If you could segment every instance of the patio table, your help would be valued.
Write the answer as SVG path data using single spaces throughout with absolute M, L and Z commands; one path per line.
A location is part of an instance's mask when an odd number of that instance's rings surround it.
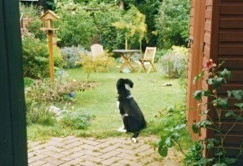
M 118 53 L 124 60 L 124 61 L 119 70 L 120 73 L 125 67 L 129 67 L 133 72 L 134 70 L 134 68 L 131 63 L 131 59 L 134 54 L 135 53 L 139 53 L 142 51 L 138 49 L 116 49 L 118 50 L 113 50 L 114 53 Z

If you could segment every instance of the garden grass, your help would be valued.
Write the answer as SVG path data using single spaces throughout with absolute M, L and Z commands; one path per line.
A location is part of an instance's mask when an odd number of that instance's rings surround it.
M 71 105 L 67 107 L 71 111 L 77 111 L 81 113 L 96 116 L 91 122 L 91 125 L 86 130 L 76 130 L 64 129 L 57 125 L 53 127 L 47 127 L 45 130 L 43 126 L 33 125 L 28 127 L 28 135 L 29 139 L 45 138 L 48 136 L 61 136 L 72 135 L 83 136 L 104 137 L 125 135 L 123 133 L 119 133 L 117 130 L 122 124 L 121 118 L 118 110 L 116 104 L 117 99 L 116 82 L 119 78 L 129 78 L 134 82 L 134 86 L 131 90 L 131 92 L 144 114 L 145 118 L 148 123 L 148 127 L 140 134 L 157 134 L 162 131 L 159 127 L 159 120 L 155 117 L 163 107 L 184 103 L 185 96 L 183 91 L 179 84 L 177 79 L 166 79 L 159 72 L 143 73 L 119 73 L 118 69 L 105 73 L 92 73 L 89 78 L 89 81 L 94 81 L 98 83 L 98 86 L 92 89 L 88 89 L 84 91 L 79 91 L 75 92 L 75 100 Z M 76 69 L 71 69 L 67 71 L 69 76 L 77 81 L 82 81 L 87 80 L 87 73 L 83 72 L 80 68 Z M 172 83 L 172 86 L 162 86 L 166 83 Z

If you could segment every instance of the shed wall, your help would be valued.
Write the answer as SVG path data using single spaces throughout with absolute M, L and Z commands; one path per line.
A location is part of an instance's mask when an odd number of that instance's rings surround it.
M 234 90 L 243 89 L 243 0 L 220 0 L 219 22 L 218 53 L 218 58 L 217 56 L 218 63 L 224 62 L 226 68 L 230 70 L 232 74 L 231 78 L 227 85 L 226 85 L 219 91 L 219 95 L 225 96 L 228 89 Z M 242 149 L 243 137 L 243 121 L 237 123 L 227 135 L 226 142 L 225 142 L 229 152 L 229 156 L 233 156 L 239 153 L 240 149 Z M 224 132 L 225 134 L 234 122 L 234 120 L 229 118 L 223 118 L 223 126 Z M 236 114 L 240 114 L 243 116 L 240 110 L 235 107 L 234 104 L 235 101 L 230 101 L 230 107 Z M 218 120 L 215 118 L 216 122 Z
M 191 1 L 190 37 L 192 41 L 190 49 L 189 62 L 187 101 L 187 118 L 189 126 L 194 122 L 205 117 L 199 117 L 200 110 L 197 109 L 197 102 L 192 98 L 193 92 L 197 89 L 209 89 L 204 79 L 200 84 L 193 85 L 192 80 L 202 69 L 202 64 L 211 59 L 218 63 L 224 62 L 224 66 L 232 72 L 232 76 L 227 85 L 225 85 L 219 90 L 218 95 L 223 96 L 227 94 L 227 90 L 232 90 L 243 89 L 243 0 L 192 0 Z M 225 144 L 228 150 L 228 156 L 236 156 L 242 148 L 243 138 L 243 122 L 238 122 L 229 133 L 226 139 Z M 223 131 L 226 133 L 233 123 L 233 119 L 227 118 L 223 118 Z M 218 136 L 213 132 L 208 130 L 204 130 L 199 137 L 203 138 L 207 137 Z M 234 107 L 232 100 L 231 103 L 231 109 L 237 114 L 241 114 L 241 111 Z M 217 124 L 218 120 L 212 111 L 210 114 Z M 189 110 L 194 107 L 194 112 Z M 193 138 L 197 138 L 198 137 L 192 134 Z M 209 99 L 203 99 L 206 101 Z

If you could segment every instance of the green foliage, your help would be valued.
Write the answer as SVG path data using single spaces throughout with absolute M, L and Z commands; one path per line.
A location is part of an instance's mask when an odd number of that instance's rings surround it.
M 83 91 L 89 88 L 95 87 L 97 85 L 96 83 L 78 82 L 75 80 L 71 80 L 64 77 L 60 79 L 55 81 L 54 83 L 49 80 L 42 80 L 36 81 L 28 86 L 25 90 L 25 94 L 27 111 L 27 121 L 28 125 L 36 124 L 47 125 L 54 125 L 57 121 L 54 113 L 50 111 L 50 106 L 56 104 L 61 105 L 65 105 L 65 103 L 70 103 L 70 101 L 76 101 L 71 98 L 67 95 L 71 92 L 79 91 Z
M 229 102 L 234 100 L 234 106 L 240 110 L 242 110 L 243 100 L 243 90 L 227 90 L 227 96 L 222 96 L 218 95 L 218 91 L 222 86 L 226 84 L 228 79 L 230 78 L 231 72 L 226 69 L 222 69 L 222 64 L 217 65 L 210 59 L 205 65 L 201 73 L 200 73 L 195 77 L 194 81 L 198 81 L 205 76 L 206 72 L 208 76 L 206 82 L 210 86 L 209 90 L 199 90 L 195 91 L 194 96 L 196 100 L 200 101 L 200 105 L 207 105 L 206 110 L 202 109 L 201 112 L 201 116 L 205 116 L 201 120 L 193 124 L 192 128 L 195 133 L 200 133 L 201 128 L 214 131 L 215 135 L 211 138 L 207 138 L 202 141 L 200 146 L 205 148 L 205 150 L 210 151 L 214 155 L 209 158 L 201 155 L 196 158 L 192 152 L 187 156 L 185 161 L 190 164 L 194 165 L 199 162 L 201 166 L 202 165 L 232 165 L 236 163 L 239 157 L 230 157 L 227 151 L 225 141 L 227 136 L 231 134 L 233 129 L 236 124 L 243 121 L 242 113 L 239 114 L 230 109 L 229 108 Z M 222 125 L 225 118 L 229 118 L 234 121 L 231 126 L 223 130 Z M 204 103 L 202 99 L 210 96 L 210 100 L 208 103 Z M 208 115 L 214 112 L 215 117 L 212 117 L 218 120 L 216 122 Z M 200 152 L 197 154 L 202 154 L 203 148 L 197 150 Z M 239 150 L 238 154 L 242 154 L 242 150 Z
M 204 148 L 201 142 L 199 141 L 195 141 L 191 147 L 189 149 L 186 155 L 184 160 L 184 164 L 188 166 L 190 165 L 191 166 L 204 166 L 205 162 L 205 158 L 204 160 L 202 152 Z
M 147 26 L 145 23 L 145 16 L 141 13 L 138 10 L 135 6 L 131 6 L 131 8 L 125 13 L 124 13 L 123 17 L 121 17 L 119 21 L 113 23 L 111 24 L 122 32 L 120 32 L 124 37 L 124 41 L 127 40 L 132 44 L 137 41 L 137 42 L 141 43 L 142 40 L 145 36 L 145 34 L 147 30 Z
M 53 50 L 54 62 L 54 66 L 58 68 L 62 68 L 64 63 L 61 53 L 61 51 L 59 47 L 54 47 Z
M 69 113 L 65 113 L 62 117 L 60 121 L 61 125 L 66 126 L 64 127 L 69 127 L 69 128 L 77 130 L 80 129 L 86 129 L 90 126 L 90 122 L 93 118 L 94 120 L 94 116 L 90 115 L 87 115 L 76 112 L 73 112 Z
M 159 66 L 161 73 L 165 76 L 169 78 L 174 78 L 185 77 L 187 70 L 187 66 L 188 50 L 184 47 L 173 46 L 172 49 L 168 50 L 159 60 Z
M 97 33 L 97 28 L 92 17 L 89 12 L 86 11 L 82 6 L 70 3 L 66 3 L 58 2 L 57 5 L 57 12 L 60 17 L 57 22 L 57 26 L 61 28 L 57 31 L 57 35 L 60 40 L 57 45 L 64 46 L 76 46 L 81 45 L 85 47 L 85 48 L 89 48 L 91 40 Z
M 157 43 L 158 47 L 163 48 L 170 48 L 172 45 L 185 46 L 187 45 L 189 34 L 189 21 L 190 1 L 188 0 L 165 0 L 167 1 L 162 1 L 162 5 L 160 7 L 158 16 L 156 22 L 156 31 L 158 35 L 158 41 Z
M 25 87 L 27 87 L 31 86 L 34 82 L 34 80 L 30 78 L 26 77 L 24 77 L 24 83 Z
M 137 0 L 127 0 L 126 2 L 130 4 L 132 4 L 137 7 L 139 11 L 145 15 L 146 17 L 145 23 L 147 24 L 147 31 L 146 36 L 144 41 L 143 39 L 143 48 L 145 48 L 145 46 L 158 46 L 157 44 L 157 40 L 158 36 L 156 32 L 156 18 L 158 14 L 158 10 L 160 5 L 161 5 L 161 1 L 159 0 L 141 0 L 143 1 Z
M 145 16 L 140 13 L 134 6 L 125 12 L 121 10 L 116 6 L 114 6 L 114 3 L 106 3 L 102 2 L 94 1 L 87 3 L 82 3 L 76 4 L 70 1 L 69 3 L 57 2 L 57 13 L 62 18 L 58 20 L 58 24 L 60 28 L 58 32 L 57 31 L 58 37 L 62 40 L 58 42 L 60 46 L 73 46 L 81 45 L 88 49 L 92 43 L 101 43 L 106 49 L 110 50 L 124 47 L 125 36 L 129 38 L 129 45 L 134 48 L 138 48 L 140 46 L 139 43 L 144 37 L 146 31 Z M 116 29 L 113 24 L 118 22 L 122 22 L 129 28 L 123 33 L 121 29 Z
M 48 77 L 49 73 L 49 67 L 48 52 L 47 43 L 44 43 L 38 39 L 33 37 L 34 36 L 24 36 L 22 40 L 23 59 L 24 69 L 24 75 L 25 77 L 36 78 L 44 78 Z M 54 59 L 54 63 L 55 67 L 62 67 L 63 63 L 63 61 L 59 48 L 55 47 L 54 48 L 53 53 Z
M 30 125 L 37 124 L 50 126 L 55 124 L 57 122 L 55 116 L 55 114 L 49 111 L 49 109 L 44 103 L 40 103 L 36 101 L 32 100 L 28 98 L 26 99 L 27 115 L 26 114 L 27 123 L 28 127 Z
M 81 46 L 76 46 L 78 47 L 73 46 L 71 47 L 65 47 L 61 48 L 61 54 L 64 61 L 64 63 L 63 67 L 68 69 L 73 68 L 81 67 L 80 66 L 80 64 L 76 62 L 81 62 L 81 57 L 80 55 L 84 54 L 88 54 L 90 53 Z
M 40 15 L 40 11 L 36 6 L 32 5 L 27 6 L 20 3 L 20 12 L 21 18 L 29 19 L 30 22 L 29 23 L 26 28 L 27 28 L 28 33 L 30 33 L 36 38 L 40 39 L 41 41 L 45 41 L 46 39 L 46 32 L 40 30 L 41 24 Z M 22 28 L 22 36 L 25 36 L 26 30 L 23 30 Z
M 161 125 L 160 127 L 163 131 L 160 136 L 160 140 L 157 145 L 159 154 L 164 157 L 166 157 L 168 153 L 169 148 L 173 147 L 173 146 L 177 147 L 184 155 L 184 152 L 182 148 L 183 141 L 184 141 L 183 137 L 187 134 L 186 130 L 186 126 L 185 121 L 186 123 L 185 112 L 185 105 L 174 105 L 176 106 L 167 107 L 159 112 L 158 118 L 162 119 L 161 120 Z
M 56 7 L 55 4 L 54 0 L 46 0 L 44 5 L 44 9 L 49 10 L 55 10 Z
M 98 30 L 98 32 L 94 38 L 93 37 L 92 43 L 102 43 L 102 44 L 106 49 L 111 50 L 124 47 L 124 40 L 118 30 L 113 26 L 112 27 L 112 23 L 118 21 L 121 16 L 121 11 L 115 7 L 106 4 L 105 6 L 100 5 L 100 8 L 104 8 L 106 10 L 100 10 L 91 12 Z
M 43 78 L 48 76 L 49 69 L 48 66 L 48 53 L 47 44 L 41 42 L 40 40 L 30 36 L 27 36 L 23 38 L 22 42 L 23 48 L 22 46 L 23 53 L 24 75 L 25 77 L 36 78 Z
M 49 79 L 36 81 L 35 83 L 31 85 L 27 90 L 26 88 L 26 98 L 32 101 L 32 102 L 43 103 L 49 106 L 54 103 L 56 103 L 64 101 L 68 98 L 65 97 L 71 92 L 78 91 L 83 91 L 88 88 L 96 87 L 96 83 L 80 82 L 75 81 L 77 80 L 72 80 L 63 78 L 61 79 L 51 83 Z
M 115 64 L 114 58 L 112 57 L 107 52 L 102 55 L 100 55 L 93 57 L 90 56 L 85 54 L 81 55 L 82 57 L 81 66 L 82 64 L 82 68 L 87 74 L 88 72 L 88 77 L 89 79 L 89 75 L 93 72 L 105 72 L 109 71 L 109 69 L 113 67 Z

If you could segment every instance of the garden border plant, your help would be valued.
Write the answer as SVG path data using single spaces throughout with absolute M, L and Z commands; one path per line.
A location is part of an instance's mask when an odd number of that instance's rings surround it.
M 203 90 L 205 89 L 195 91 L 194 96 L 195 99 L 201 103 L 199 105 L 201 112 L 200 116 L 202 117 L 200 121 L 193 124 L 192 128 L 195 133 L 200 133 L 201 129 L 206 129 L 209 131 L 213 131 L 214 133 L 213 137 L 207 138 L 200 141 L 204 150 L 211 153 L 213 155 L 204 156 L 199 160 L 202 165 L 208 164 L 216 166 L 226 165 L 230 165 L 235 164 L 242 153 L 242 148 L 236 156 L 237 157 L 229 157 L 227 153 L 227 148 L 225 144 L 226 139 L 231 133 L 238 122 L 243 121 L 243 116 L 242 112 L 243 106 L 243 90 L 227 90 L 227 96 L 219 95 L 219 91 L 222 86 L 226 84 L 230 77 L 232 73 L 227 69 L 223 67 L 223 63 L 216 65 L 211 58 L 206 64 L 203 69 L 201 73 L 195 77 L 194 81 L 197 81 L 205 77 L 207 72 L 208 77 L 206 82 L 209 86 L 209 90 Z M 229 128 L 225 129 L 223 126 L 225 119 L 229 119 L 233 122 Z M 210 99 L 206 104 L 203 100 L 204 97 Z M 234 103 L 232 108 L 230 104 L 231 100 Z M 215 117 L 214 119 L 211 118 L 213 113 Z M 239 113 L 238 113 L 234 110 L 239 110 Z M 215 123 L 215 118 L 218 120 Z M 241 148 L 243 144 L 241 143 Z M 207 105 L 207 107 L 203 106 Z
M 227 151 L 225 143 L 227 136 L 229 136 L 236 124 L 243 121 L 243 90 L 228 90 L 226 96 L 222 96 L 218 93 L 221 87 L 226 84 L 229 79 L 231 75 L 231 72 L 225 68 L 223 68 L 223 63 L 217 65 L 210 59 L 206 64 L 201 72 L 194 78 L 194 82 L 198 81 L 203 78 L 206 79 L 206 83 L 209 85 L 209 89 L 196 90 L 194 93 L 194 97 L 199 103 L 199 108 L 201 112 L 201 119 L 193 124 L 192 128 L 195 133 L 200 134 L 201 130 L 204 129 L 214 132 L 213 136 L 209 138 L 203 138 L 194 142 L 187 153 L 180 149 L 185 156 L 184 163 L 186 165 L 202 165 L 225 166 L 235 164 L 238 160 L 243 151 L 243 143 L 241 143 L 241 149 L 235 157 L 230 157 L 227 155 Z M 178 133 L 176 129 L 184 125 L 180 125 L 177 127 L 170 133 L 162 137 L 158 145 L 159 153 L 163 156 L 167 156 L 167 152 L 170 147 L 177 145 L 179 137 Z M 233 121 L 232 125 L 227 129 L 223 129 L 222 125 L 225 119 L 229 118 Z M 216 122 L 212 118 L 211 114 L 215 114 L 215 116 L 218 121 Z M 234 108 L 230 107 L 230 101 L 234 101 Z M 205 156 L 204 152 L 210 152 L 211 155 Z M 206 103 L 204 102 L 208 100 L 203 100 L 203 98 L 210 99 Z M 237 113 L 233 110 L 237 110 L 240 112 Z

